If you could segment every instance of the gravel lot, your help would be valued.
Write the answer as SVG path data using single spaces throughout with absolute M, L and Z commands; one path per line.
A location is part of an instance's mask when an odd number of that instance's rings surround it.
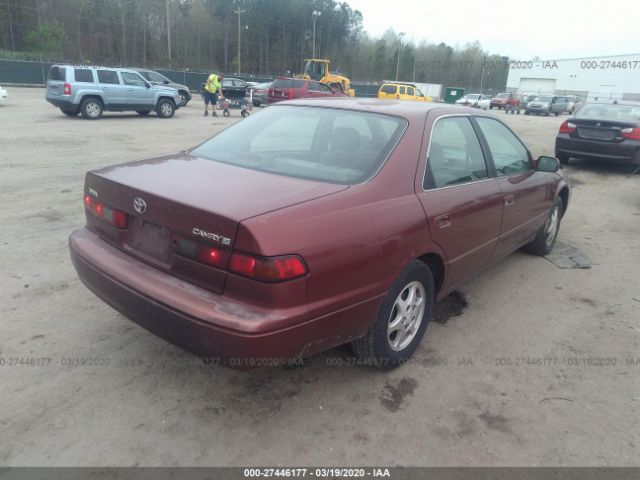
M 558 240 L 578 246 L 593 262 L 592 269 L 560 270 L 547 260 L 517 252 L 462 287 L 468 306 L 444 323 L 432 322 L 412 362 L 390 372 L 346 365 L 351 354 L 347 346 L 308 359 L 303 368 L 266 369 L 245 373 L 199 364 L 198 360 L 138 327 L 93 296 L 78 280 L 67 253 L 68 233 L 83 224 L 82 186 L 85 171 L 115 163 L 187 148 L 240 118 L 237 110 L 228 118 L 203 118 L 199 97 L 169 120 L 126 114 L 109 114 L 96 122 L 67 118 L 43 100 L 44 90 L 9 88 L 9 102 L 0 108 L 1 246 L 0 333 L 0 465 L 351 465 L 640 465 L 640 320 L 640 176 L 628 177 L 629 170 L 576 161 L 569 168 L 574 184 L 573 197 Z M 499 112 L 530 145 L 534 155 L 553 154 L 553 139 L 562 118 L 515 116 Z M 92 365 L 77 366 L 77 359 L 92 359 Z

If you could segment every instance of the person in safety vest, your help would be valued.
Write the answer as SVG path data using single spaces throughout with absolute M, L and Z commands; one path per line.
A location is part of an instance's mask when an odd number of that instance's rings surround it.
M 204 108 L 204 116 L 208 116 L 208 108 L 211 104 L 212 111 L 212 115 L 216 116 L 215 108 L 219 97 L 223 99 L 221 88 L 221 82 L 224 78 L 224 75 L 212 73 L 207 79 L 204 88 L 203 96 L 205 105 Z

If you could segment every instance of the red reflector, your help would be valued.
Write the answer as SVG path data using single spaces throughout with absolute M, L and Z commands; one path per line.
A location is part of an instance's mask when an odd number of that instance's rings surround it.
M 240 275 L 257 280 L 268 282 L 279 282 L 296 278 L 306 275 L 307 271 L 307 267 L 300 257 L 293 255 L 274 257 L 255 257 L 247 254 L 239 253 L 233 253 L 229 265 L 229 270 Z
M 112 210 L 112 221 L 114 225 L 118 228 L 126 228 L 127 224 L 127 217 L 125 213 L 121 211 L 117 210 Z
M 567 120 L 562 123 L 559 130 L 559 133 L 564 133 L 568 134 L 574 132 L 576 129 L 576 125 L 572 123 Z
M 197 259 L 201 262 L 216 266 L 222 266 L 223 260 L 222 256 L 220 251 L 214 248 L 199 246 L 197 252 Z
M 84 206 L 95 216 L 106 220 L 114 224 L 118 228 L 126 228 L 127 224 L 127 216 L 124 212 L 106 207 L 101 203 L 97 202 L 91 195 L 88 194 L 84 196 Z
M 636 140 L 640 140 L 640 128 L 626 128 L 621 130 L 621 134 L 623 138 L 628 139 Z
M 69 83 L 65 83 L 64 86 L 64 95 L 71 95 L 71 87 Z

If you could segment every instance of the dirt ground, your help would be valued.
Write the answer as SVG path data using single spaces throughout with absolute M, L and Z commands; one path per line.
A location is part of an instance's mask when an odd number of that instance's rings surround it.
M 139 328 L 92 295 L 78 280 L 67 253 L 68 234 L 83 224 L 82 185 L 86 170 L 190 147 L 240 117 L 236 110 L 230 119 L 203 117 L 199 97 L 169 120 L 126 114 L 108 114 L 99 122 L 68 118 L 44 101 L 44 90 L 9 88 L 9 102 L 0 108 L 1 247 L 0 306 L 0 465 L 128 466 L 133 465 L 437 465 L 441 466 L 516 465 L 640 465 L 640 243 L 640 175 L 628 177 L 628 170 L 575 161 L 569 168 L 575 190 L 558 239 L 578 247 L 594 262 L 591 269 L 561 270 L 545 259 L 517 252 L 465 285 L 451 304 L 460 314 L 431 323 L 421 347 L 410 363 L 388 373 L 349 365 L 350 351 L 346 346 L 308 359 L 302 368 L 265 369 L 246 373 L 201 364 L 192 356 Z M 553 140 L 561 119 L 499 113 L 529 143 L 534 155 L 553 154 Z

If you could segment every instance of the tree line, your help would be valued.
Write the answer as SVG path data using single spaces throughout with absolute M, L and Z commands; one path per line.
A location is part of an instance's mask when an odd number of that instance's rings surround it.
M 424 41 L 418 43 L 406 41 L 400 33 L 390 30 L 378 38 L 371 37 L 363 29 L 363 15 L 346 2 L 334 0 L 0 0 L 0 57 L 6 58 L 61 61 L 75 63 L 216 71 L 266 76 L 300 72 L 305 58 L 312 57 L 315 24 L 315 45 L 317 56 L 331 59 L 331 67 L 357 81 L 403 80 L 488 91 L 504 89 L 508 72 L 508 58 L 487 52 L 476 42 L 459 47 Z

